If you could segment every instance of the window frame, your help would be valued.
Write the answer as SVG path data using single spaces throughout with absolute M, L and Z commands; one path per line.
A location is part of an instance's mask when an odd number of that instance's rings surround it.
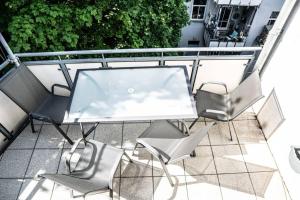
M 192 8 L 190 14 L 190 20 L 193 21 L 204 21 L 206 10 L 206 8 L 208 0 L 203 0 L 205 1 L 205 5 L 194 5 L 194 0 L 192 0 Z M 193 12 L 195 7 L 199 8 L 198 9 L 198 13 L 197 17 L 199 14 L 199 12 L 200 8 L 204 8 L 203 15 L 203 17 L 201 18 L 193 18 Z
M 222 6 L 219 8 L 218 15 L 217 24 L 217 28 L 220 30 L 227 30 L 229 25 L 230 20 L 232 16 L 233 11 L 233 7 L 231 6 Z M 226 22 L 225 20 L 221 20 L 220 18 L 222 17 L 220 16 L 223 8 L 230 8 L 230 12 L 229 17 L 228 16 L 226 27 L 219 27 L 219 23 L 222 22 Z

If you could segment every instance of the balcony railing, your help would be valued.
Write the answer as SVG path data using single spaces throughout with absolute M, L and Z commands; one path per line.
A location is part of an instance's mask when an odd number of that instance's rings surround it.
M 262 0 L 214 0 L 217 4 L 222 5 L 227 5 L 242 6 L 259 6 L 261 4 Z

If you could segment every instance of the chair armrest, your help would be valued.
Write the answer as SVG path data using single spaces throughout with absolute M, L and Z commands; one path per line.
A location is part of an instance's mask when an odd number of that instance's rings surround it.
M 217 82 L 213 81 L 211 82 L 206 82 L 202 83 L 200 87 L 199 86 L 199 90 L 201 90 L 203 86 L 204 86 L 208 84 L 214 84 L 223 86 L 225 89 L 227 95 L 228 93 L 227 85 L 226 84 L 222 82 Z
M 1 122 L 0 125 L 0 132 L 8 139 L 12 139 L 13 138 L 12 131 L 10 132 L 6 129 L 7 128 L 3 126 Z
M 48 122 L 52 123 L 54 121 L 52 119 L 46 116 L 36 113 L 30 113 L 29 115 L 35 119 Z
M 71 91 L 69 87 L 64 85 L 58 84 L 53 84 L 51 88 L 51 93 L 54 95 L 55 90 L 54 92 L 55 88 L 55 87 L 59 87 L 64 89 L 68 89 L 66 90 Z
M 85 140 L 85 138 L 81 138 L 77 140 L 74 144 L 69 152 L 67 153 L 66 158 L 66 163 L 65 163 L 69 173 L 73 172 L 72 171 L 71 169 L 71 165 L 70 162 L 71 164 L 71 159 L 74 154 L 75 151 L 82 140 Z
M 185 121 L 183 120 L 178 120 L 180 123 L 181 121 L 181 123 L 185 128 L 187 132 L 188 135 L 190 135 L 190 130 Z M 183 131 L 184 131 L 184 130 L 183 129 Z

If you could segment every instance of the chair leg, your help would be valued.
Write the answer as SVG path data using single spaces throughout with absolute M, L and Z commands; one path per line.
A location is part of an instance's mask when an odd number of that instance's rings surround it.
M 113 190 L 109 188 L 109 195 L 112 200 L 113 198 Z
M 172 187 L 174 186 L 174 185 L 172 181 L 171 177 L 163 160 L 159 159 L 164 171 L 165 171 L 166 174 L 169 182 Z
M 58 124 L 52 123 L 62 136 L 72 145 L 75 143 L 66 135 L 66 134 L 59 126 Z
M 231 121 L 227 120 L 228 127 L 229 129 L 230 137 L 230 141 L 233 141 L 231 130 L 230 126 L 230 122 Z
M 73 198 L 74 198 L 73 190 L 71 188 L 70 190 L 70 197 Z
M 129 160 L 129 162 L 133 163 L 133 161 L 132 160 L 126 152 L 124 152 L 125 157 Z
M 34 126 L 33 119 L 31 115 L 29 115 L 29 118 L 31 127 L 32 133 L 35 133 L 36 132 Z
M 132 153 L 133 156 L 134 154 L 134 153 L 139 143 L 136 143 Z

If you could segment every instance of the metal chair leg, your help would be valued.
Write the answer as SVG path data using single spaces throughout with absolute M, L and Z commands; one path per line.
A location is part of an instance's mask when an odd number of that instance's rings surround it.
M 31 127 L 32 133 L 35 133 L 36 132 L 34 126 L 33 119 L 31 115 L 29 115 L 29 118 Z
M 230 141 L 233 141 L 231 130 L 230 126 L 230 122 L 231 121 L 227 120 L 228 127 L 229 129 L 230 137 Z
M 113 198 L 113 190 L 109 188 L 109 195 L 112 200 Z
M 54 123 L 52 123 L 62 136 L 72 145 L 75 143 L 66 135 L 66 133 L 59 127 L 60 126 Z
M 138 145 L 138 143 L 136 143 L 132 153 L 133 156 L 134 154 L 134 153 Z
M 125 151 L 124 153 L 125 157 L 129 160 L 129 162 L 133 163 L 133 161 Z
M 171 186 L 173 187 L 174 185 L 172 181 L 171 177 L 163 160 L 159 159 L 164 171 L 165 171 L 166 175 Z

